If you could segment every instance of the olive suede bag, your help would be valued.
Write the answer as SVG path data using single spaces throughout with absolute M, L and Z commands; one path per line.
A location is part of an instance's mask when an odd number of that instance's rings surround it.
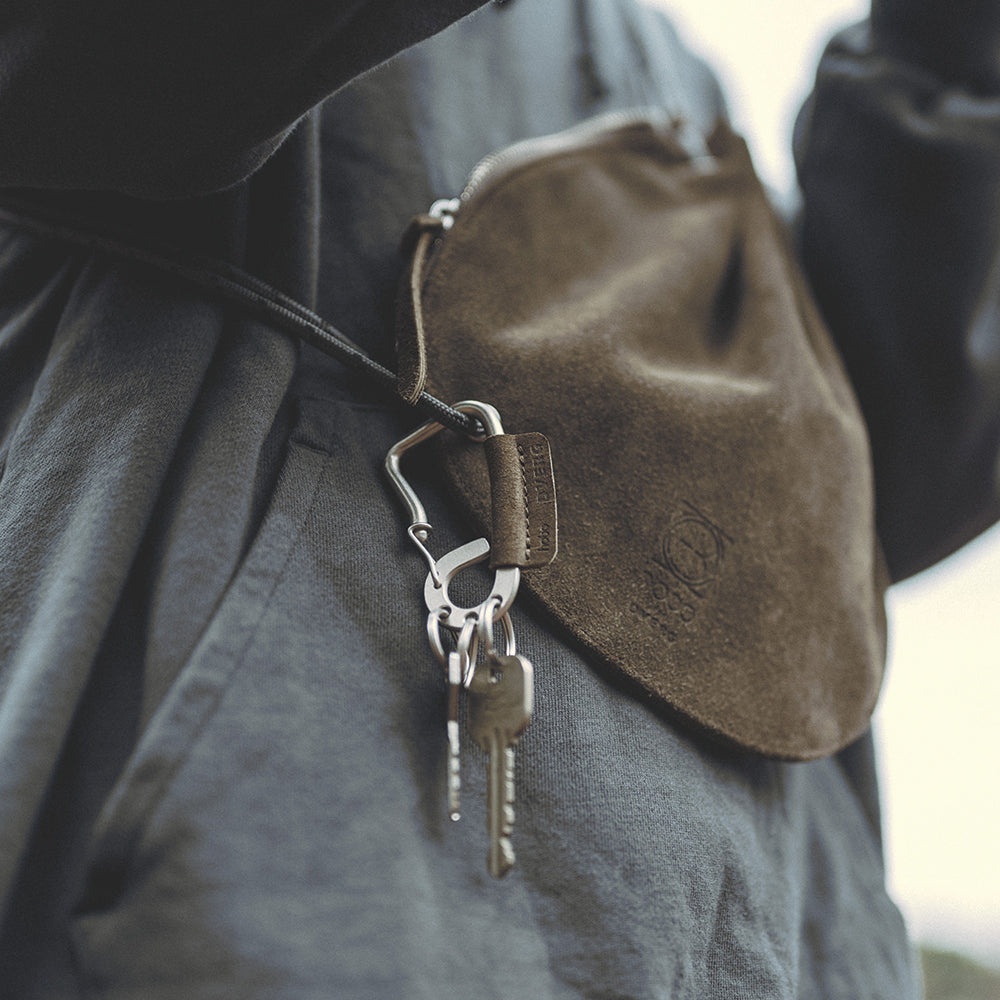
M 885 656 L 884 572 L 875 537 L 871 464 L 865 427 L 838 357 L 740 139 L 720 125 L 703 153 L 689 154 L 675 125 L 644 115 L 604 120 L 505 150 L 476 169 L 462 197 L 416 219 L 405 245 L 412 260 L 401 295 L 399 333 L 400 393 L 412 401 L 425 389 L 446 400 L 479 398 L 498 407 L 508 433 L 542 432 L 551 443 L 559 507 L 558 558 L 525 574 L 524 586 L 544 613 L 601 668 L 659 710 L 739 747 L 782 759 L 811 759 L 832 753 L 865 732 L 879 692 Z M 441 435 L 440 446 L 451 493 L 486 536 L 491 534 L 490 482 L 482 447 L 458 435 Z

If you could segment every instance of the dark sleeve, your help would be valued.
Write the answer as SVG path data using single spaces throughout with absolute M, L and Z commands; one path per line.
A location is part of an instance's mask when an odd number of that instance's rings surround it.
M 0 187 L 108 189 L 157 197 L 199 194 L 229 186 L 247 176 L 269 156 L 304 112 L 354 77 L 481 5 L 483 0 L 270 0 L 250 2 L 219 0 L 6 0 L 0 9 Z
M 993 0 L 954 5 L 946 0 L 875 0 L 870 21 L 846 30 L 831 42 L 820 63 L 815 91 L 796 124 L 796 159 L 804 200 L 801 234 L 803 259 L 820 304 L 843 353 L 869 425 L 875 469 L 879 531 L 894 578 L 907 576 L 944 557 L 1000 518 L 1000 36 L 1000 4 Z

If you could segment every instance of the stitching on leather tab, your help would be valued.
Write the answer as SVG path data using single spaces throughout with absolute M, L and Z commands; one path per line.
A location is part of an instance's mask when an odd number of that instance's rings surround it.
M 521 467 L 522 489 L 522 500 L 524 511 L 525 535 L 525 562 L 529 562 L 531 554 L 531 538 L 528 491 L 528 484 L 526 472 L 526 457 L 524 448 L 519 440 L 517 443 L 519 462 Z

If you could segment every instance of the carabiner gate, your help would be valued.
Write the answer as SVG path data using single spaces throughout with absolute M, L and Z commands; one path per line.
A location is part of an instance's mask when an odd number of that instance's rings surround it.
M 425 509 L 401 470 L 401 461 L 406 452 L 434 436 L 445 427 L 439 421 L 428 421 L 398 442 L 389 450 L 384 463 L 384 469 L 397 494 L 406 508 L 411 522 L 406 532 L 427 562 L 432 576 L 439 587 L 443 585 L 436 561 L 426 546 L 426 541 L 433 527 L 428 523 Z M 472 438 L 478 441 L 504 432 L 498 411 L 493 406 L 477 401 L 469 400 L 456 403 L 453 409 L 477 417 L 484 427 L 484 434 Z

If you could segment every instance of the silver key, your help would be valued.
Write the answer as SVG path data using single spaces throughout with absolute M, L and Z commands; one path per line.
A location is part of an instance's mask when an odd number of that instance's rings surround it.
M 514 747 L 530 721 L 533 709 L 533 667 L 527 659 L 519 655 L 500 655 L 491 651 L 476 669 L 469 686 L 468 721 L 470 733 L 479 746 L 490 756 L 487 777 L 487 825 L 490 841 L 487 863 L 489 874 L 498 879 L 507 875 L 513 866 L 515 859 L 511 838 L 514 819 Z
M 448 811 L 451 820 L 458 821 L 461 816 L 460 798 L 461 794 L 459 707 L 459 697 L 475 656 L 477 618 L 473 615 L 468 618 L 457 639 L 457 648 L 448 653 L 445 661 L 447 673 L 448 694 L 447 715 L 447 736 L 448 748 L 447 781 Z
M 451 820 L 458 821 L 461 816 L 461 807 L 460 803 L 461 791 L 459 712 L 459 694 L 462 689 L 464 667 L 462 655 L 457 651 L 452 651 L 448 656 L 448 690 L 447 735 L 448 749 L 447 782 L 448 812 Z

